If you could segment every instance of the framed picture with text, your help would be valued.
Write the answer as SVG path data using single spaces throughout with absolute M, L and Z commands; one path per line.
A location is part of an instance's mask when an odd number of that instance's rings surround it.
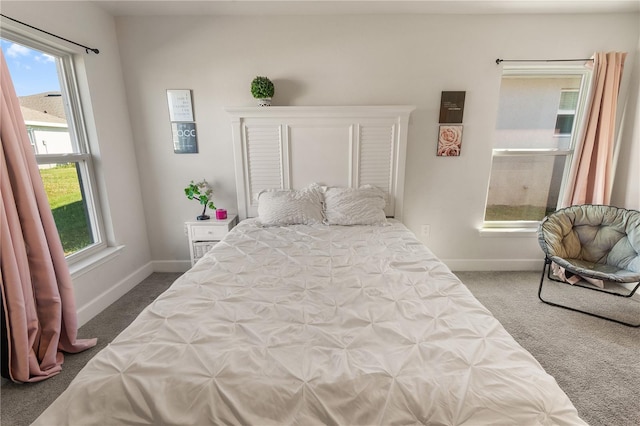
M 171 122 L 174 152 L 179 154 L 188 153 L 198 153 L 196 123 Z
M 439 119 L 439 123 L 443 124 L 447 123 L 452 124 L 461 124 L 463 121 L 464 108 L 466 93 L 465 91 L 441 91 L 441 101 Z
M 192 101 L 191 90 L 187 89 L 167 89 L 167 97 L 170 119 L 171 122 L 193 122 L 194 118 Z

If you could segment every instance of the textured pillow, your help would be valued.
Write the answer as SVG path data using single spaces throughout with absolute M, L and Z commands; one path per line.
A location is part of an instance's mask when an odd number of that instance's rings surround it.
M 330 187 L 326 189 L 324 194 L 326 223 L 330 225 L 381 225 L 386 223 L 386 216 L 384 210 L 386 204 L 384 192 L 377 188 L 370 185 L 366 185 L 360 188 Z
M 310 225 L 323 223 L 324 219 L 322 205 L 322 193 L 320 187 L 316 185 L 311 185 L 301 190 L 273 190 L 263 191 L 258 194 L 258 218 L 262 225 L 286 225 L 303 224 Z

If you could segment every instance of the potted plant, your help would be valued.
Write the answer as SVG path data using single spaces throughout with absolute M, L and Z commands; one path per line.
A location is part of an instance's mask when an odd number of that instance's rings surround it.
M 269 78 L 262 76 L 258 76 L 253 79 L 251 86 L 251 90 L 252 96 L 258 100 L 258 106 L 267 106 L 271 105 L 271 98 L 273 97 L 275 89 L 273 84 Z
M 204 206 L 201 215 L 197 216 L 197 220 L 207 220 L 211 217 L 205 214 L 208 206 L 211 210 L 216 208 L 212 200 L 213 191 L 205 179 L 196 183 L 192 180 L 188 186 L 183 190 L 188 199 L 197 201 L 200 204 Z

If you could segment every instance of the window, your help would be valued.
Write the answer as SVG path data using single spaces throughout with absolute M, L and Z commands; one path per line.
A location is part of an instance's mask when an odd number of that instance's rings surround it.
M 581 115 L 584 108 L 591 73 L 581 66 L 557 68 L 513 68 L 505 67 L 502 79 L 492 161 L 492 165 L 484 218 L 485 227 L 534 227 L 548 213 L 557 209 L 573 153 Z
M 560 99 L 556 121 L 555 131 L 555 135 L 564 136 L 570 136 L 572 132 L 575 115 L 579 97 L 579 91 L 574 89 L 563 89 L 560 94 Z
M 39 167 L 41 176 L 68 263 L 73 263 L 105 247 L 103 228 L 95 190 L 92 159 L 88 146 L 76 81 L 72 54 L 19 34 L 3 30 L 2 47 L 17 92 L 30 141 Z

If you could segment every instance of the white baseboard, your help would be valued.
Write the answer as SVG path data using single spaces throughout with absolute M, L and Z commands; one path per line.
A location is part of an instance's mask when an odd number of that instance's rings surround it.
M 154 272 L 152 262 L 149 262 L 126 277 L 106 291 L 97 296 L 92 300 L 83 306 L 78 308 L 77 312 L 78 326 L 82 326 L 109 306 Z
M 503 259 L 457 259 L 449 260 L 443 259 L 442 261 L 453 271 L 541 271 L 544 263 L 544 259 L 511 259 L 507 260 Z
M 165 260 L 163 261 L 152 261 L 151 263 L 153 266 L 153 272 L 185 272 L 191 268 L 191 262 L 187 260 L 183 261 L 171 260 Z

